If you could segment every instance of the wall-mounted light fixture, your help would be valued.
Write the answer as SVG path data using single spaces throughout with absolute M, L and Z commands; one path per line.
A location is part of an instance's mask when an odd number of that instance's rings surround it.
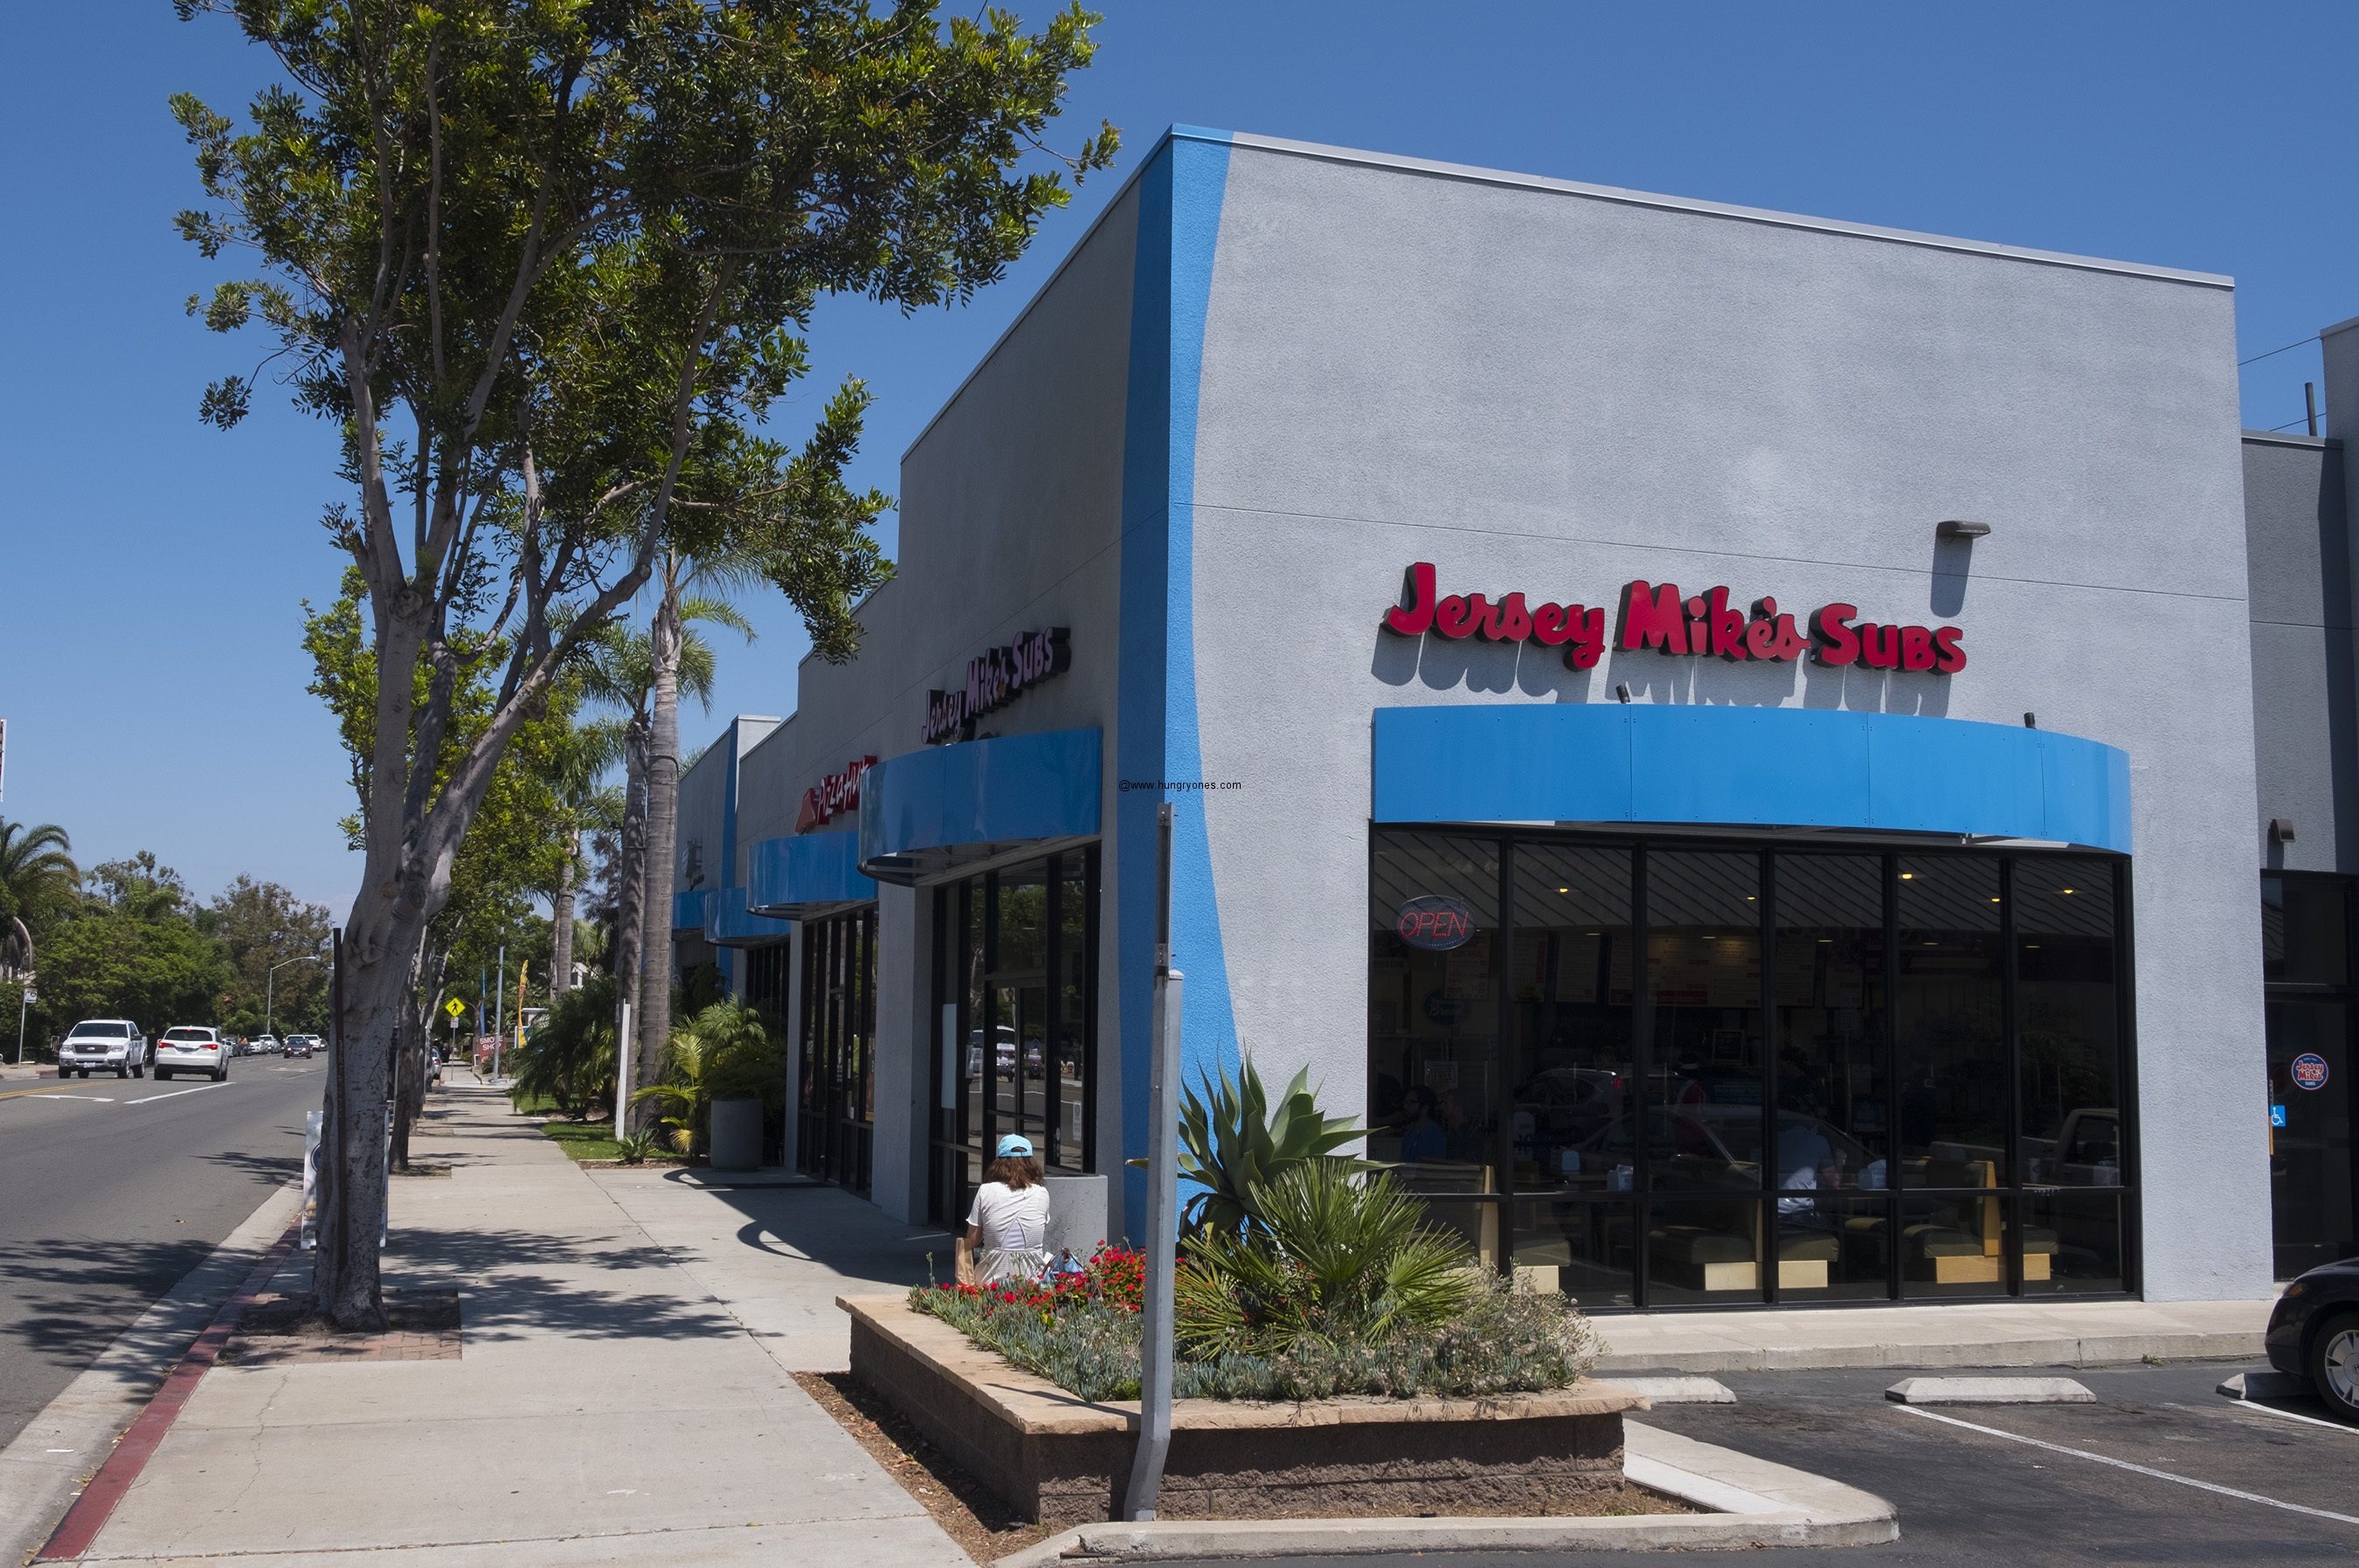
M 2281 844 L 2293 843 L 2296 838 L 2294 824 L 2289 818 L 2271 818 L 2267 826 L 2267 834 L 2271 842 Z
M 1631 703 L 1633 699 L 1630 687 L 1625 683 L 1616 685 L 1615 693 L 1619 701 L 1625 705 Z
M 1983 522 L 1952 519 L 1940 521 L 1937 525 L 1937 538 L 1971 540 L 1987 535 L 1991 531 L 1990 524 Z

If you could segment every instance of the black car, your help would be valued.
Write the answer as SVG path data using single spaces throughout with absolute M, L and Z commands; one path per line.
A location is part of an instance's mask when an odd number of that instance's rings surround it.
M 2322 1403 L 2341 1420 L 2359 1424 L 2359 1259 L 2348 1259 L 2310 1270 L 2287 1287 L 2273 1313 L 2265 1340 L 2269 1362 L 2278 1370 L 2307 1379 Z

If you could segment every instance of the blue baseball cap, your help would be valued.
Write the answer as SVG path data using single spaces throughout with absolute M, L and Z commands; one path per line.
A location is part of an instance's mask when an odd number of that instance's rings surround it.
M 1026 1137 L 1016 1134 L 1008 1134 L 1000 1139 L 996 1147 L 996 1157 L 1004 1158 L 1012 1156 L 1031 1157 L 1034 1152 L 1033 1146 Z

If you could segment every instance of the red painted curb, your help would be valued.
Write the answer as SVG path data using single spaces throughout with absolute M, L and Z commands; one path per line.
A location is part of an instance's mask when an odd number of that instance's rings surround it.
M 299 1239 L 299 1216 L 257 1264 L 202 1332 L 73 1503 L 35 1561 L 75 1558 L 88 1550 L 123 1497 L 134 1485 L 205 1373 L 214 1362 L 251 1301 L 266 1286 Z

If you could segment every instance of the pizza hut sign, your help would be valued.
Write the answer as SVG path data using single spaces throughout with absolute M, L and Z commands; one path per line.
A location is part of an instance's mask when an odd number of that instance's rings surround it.
M 1069 628 L 1053 627 L 1019 635 L 1013 644 L 994 649 L 968 662 L 962 689 L 929 692 L 927 716 L 921 730 L 922 744 L 972 739 L 974 723 L 982 715 L 1004 707 L 1027 689 L 1070 668 Z
M 1888 624 L 1861 620 L 1857 607 L 1838 600 L 1812 611 L 1801 626 L 1769 596 L 1755 600 L 1749 611 L 1733 607 L 1725 586 L 1688 597 L 1674 584 L 1655 585 L 1640 579 L 1624 587 L 1613 644 L 1625 652 L 1651 647 L 1669 655 L 1717 656 L 1729 661 L 1799 661 L 1807 653 L 1818 665 L 1955 674 L 1967 665 L 1961 628 Z M 1510 592 L 1495 600 L 1482 593 L 1440 595 L 1435 567 L 1417 562 L 1406 572 L 1402 603 L 1383 617 L 1387 631 L 1408 638 L 1426 635 L 1564 645 L 1566 665 L 1582 671 L 1595 666 L 1607 644 L 1604 609 L 1551 601 L 1531 604 L 1524 592 Z
M 877 760 L 872 755 L 852 760 L 842 772 L 825 776 L 818 784 L 806 791 L 799 810 L 796 832 L 808 832 L 841 815 L 858 809 L 864 775 Z

